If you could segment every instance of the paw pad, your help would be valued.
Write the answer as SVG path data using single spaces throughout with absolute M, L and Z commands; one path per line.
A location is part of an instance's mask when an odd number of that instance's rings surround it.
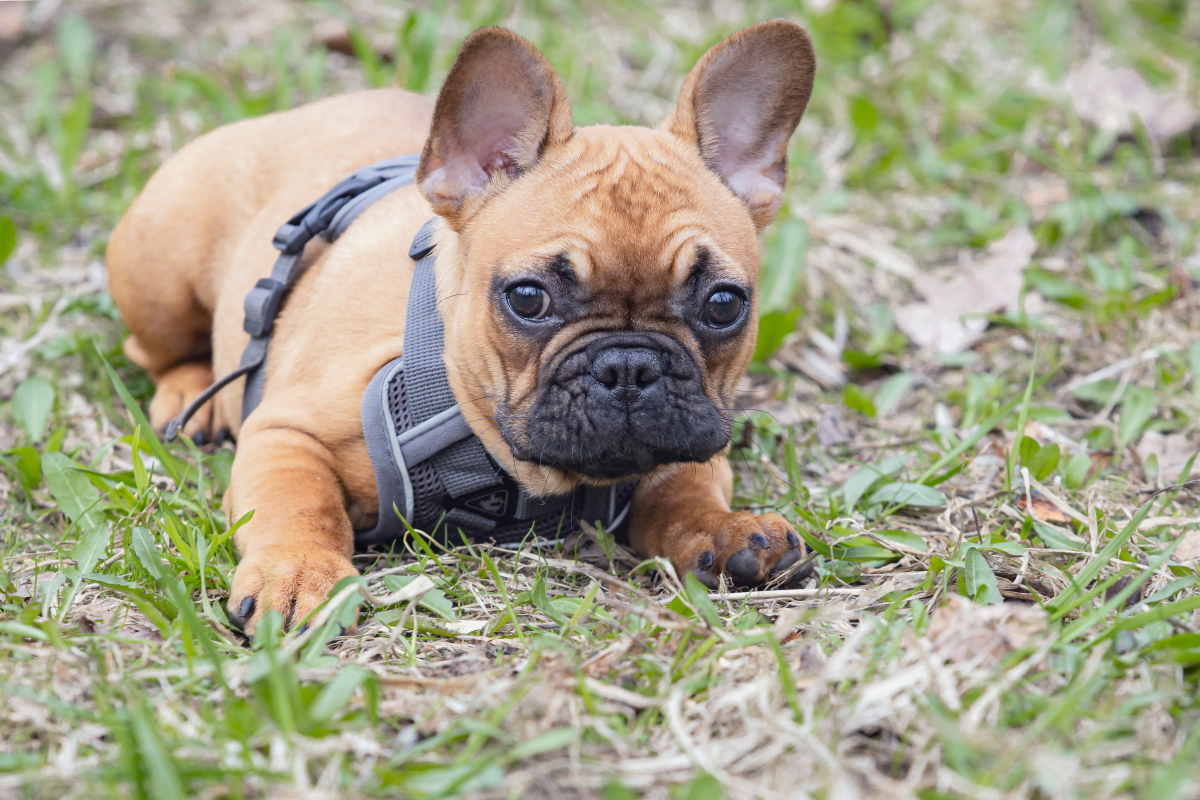
M 726 563 L 725 571 L 736 580 L 743 582 L 754 582 L 758 577 L 760 567 L 758 557 L 751 548 L 745 548 L 731 556 Z

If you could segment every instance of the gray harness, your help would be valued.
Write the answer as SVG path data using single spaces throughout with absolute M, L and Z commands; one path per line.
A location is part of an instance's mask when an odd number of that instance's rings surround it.
M 361 413 L 364 436 L 374 469 L 379 499 L 378 522 L 374 528 L 354 532 L 357 549 L 385 546 L 405 536 L 408 526 L 447 537 L 456 529 L 470 539 L 515 543 L 531 538 L 538 541 L 557 540 L 579 528 L 581 522 L 603 525 L 606 530 L 623 536 L 635 483 L 599 487 L 581 486 L 569 494 L 533 498 L 492 459 L 463 416 L 449 384 L 443 359 L 444 327 L 436 303 L 433 245 L 434 221 L 430 219 L 416 235 L 408 255 L 416 262 L 406 311 L 402 358 L 394 359 L 377 372 L 364 394 Z M 244 330 L 251 335 L 238 368 L 210 386 L 167 426 L 164 439 L 173 440 L 194 412 L 232 381 L 246 375 L 242 409 L 243 422 L 261 402 L 267 352 L 275 319 L 288 292 L 299 278 L 305 244 L 319 234 L 332 244 L 366 208 L 389 193 L 413 183 L 420 156 L 414 154 L 389 159 L 358 170 L 280 227 L 272 243 L 281 252 L 268 278 L 261 279 L 246 297 Z

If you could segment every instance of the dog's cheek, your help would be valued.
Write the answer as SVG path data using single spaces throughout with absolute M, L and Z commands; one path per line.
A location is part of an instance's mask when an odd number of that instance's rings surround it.
M 740 382 L 753 357 L 756 341 L 757 324 L 752 324 L 735 339 L 706 348 L 704 361 L 705 365 L 703 380 L 705 394 L 721 407 L 728 407 L 733 400 Z

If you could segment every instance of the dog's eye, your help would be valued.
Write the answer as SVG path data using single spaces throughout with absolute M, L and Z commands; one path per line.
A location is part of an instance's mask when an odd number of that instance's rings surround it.
M 740 318 L 744 302 L 743 298 L 734 292 L 727 290 L 720 290 L 715 292 L 708 298 L 703 312 L 702 319 L 705 323 L 713 327 L 722 328 L 730 326 Z
M 548 317 L 552 308 L 549 293 L 539 286 L 532 284 L 521 284 L 509 290 L 507 294 L 509 304 L 513 311 L 520 317 L 531 320 L 539 320 Z

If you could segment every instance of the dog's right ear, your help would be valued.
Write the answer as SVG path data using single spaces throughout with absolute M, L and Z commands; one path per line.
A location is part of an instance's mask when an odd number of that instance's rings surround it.
M 546 146 L 570 139 L 573 129 L 571 113 L 560 79 L 542 54 L 520 36 L 504 29 L 491 27 L 476 31 L 464 41 L 438 97 L 432 121 L 431 132 L 423 150 L 417 174 L 418 185 L 436 213 L 445 218 L 452 229 L 458 230 L 482 201 L 534 166 Z

